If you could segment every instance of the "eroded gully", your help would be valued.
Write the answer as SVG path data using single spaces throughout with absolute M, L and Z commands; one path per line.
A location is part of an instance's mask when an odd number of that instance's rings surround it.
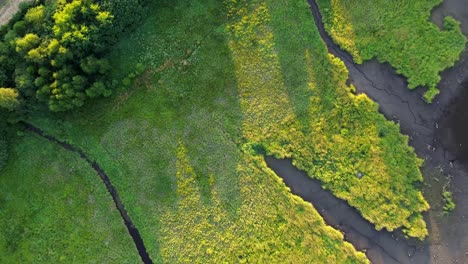
M 328 223 L 345 233 L 345 238 L 353 244 L 357 249 L 366 250 L 366 254 L 373 263 L 464 263 L 468 258 L 468 224 L 465 218 L 465 213 L 468 208 L 468 197 L 464 190 L 468 188 L 468 176 L 464 160 L 460 155 L 461 151 L 460 138 L 454 137 L 457 133 L 456 125 L 460 120 L 454 113 L 461 112 L 451 105 L 468 106 L 468 100 L 454 103 L 455 98 L 460 94 L 464 87 L 468 76 L 468 53 L 464 53 L 454 67 L 442 72 L 442 80 L 439 85 L 441 93 L 432 104 L 427 104 L 421 99 L 424 89 L 408 90 L 406 79 L 400 75 L 387 63 L 383 64 L 373 60 L 360 64 L 355 64 L 350 55 L 334 43 L 324 28 L 318 6 L 314 0 L 308 0 L 314 20 L 321 36 L 328 48 L 329 52 L 343 60 L 349 71 L 349 82 L 355 86 L 358 93 L 365 93 L 379 104 L 379 111 L 388 119 L 399 123 L 401 131 L 410 137 L 410 145 L 414 147 L 417 154 L 426 161 L 422 169 L 425 178 L 424 195 L 433 208 L 425 214 L 430 236 L 423 242 L 404 239 L 399 232 L 391 233 L 384 231 L 376 231 L 372 225 L 361 217 L 359 213 L 345 202 L 322 190 L 318 181 L 310 180 L 305 173 L 298 170 L 289 162 L 266 157 L 267 164 L 281 176 L 294 193 L 313 203 Z M 468 36 L 468 17 L 465 11 L 463 0 L 449 0 L 433 11 L 433 19 L 435 20 L 446 15 L 452 15 L 461 22 L 463 32 Z M 441 192 L 445 186 L 454 192 L 457 209 L 449 216 L 442 216 Z M 433 21 L 440 25 L 441 21 Z
M 25 129 L 39 136 L 59 145 L 65 149 L 69 151 L 77 154 L 90 165 L 99 176 L 105 185 L 107 190 L 111 196 L 115 205 L 119 212 L 130 235 L 131 236 L 143 263 L 147 264 L 151 264 L 153 263 L 147 251 L 142 238 L 138 230 L 133 223 L 125 208 L 125 207 L 120 198 L 117 191 L 110 180 L 110 179 L 103 169 L 101 168 L 99 164 L 89 158 L 83 151 L 76 147 L 66 142 L 62 141 L 55 137 L 47 134 L 39 128 L 31 124 L 24 122 L 20 123 L 23 125 Z

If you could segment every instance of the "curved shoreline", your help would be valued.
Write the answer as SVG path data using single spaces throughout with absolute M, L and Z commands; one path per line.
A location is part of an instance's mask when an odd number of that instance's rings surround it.
M 311 202 L 327 224 L 344 233 L 345 240 L 351 243 L 357 250 L 364 251 L 372 263 L 410 263 L 415 261 L 417 263 L 428 263 L 429 255 L 427 251 L 421 249 L 421 242 L 414 240 L 405 240 L 401 232 L 389 232 L 385 230 L 377 231 L 374 225 L 364 219 L 357 209 L 350 206 L 347 202 L 336 197 L 329 191 L 323 189 L 320 181 L 309 177 L 306 172 L 300 170 L 295 167 L 290 159 L 284 159 L 280 160 L 270 156 L 266 156 L 265 160 L 267 164 L 283 181 L 291 190 L 293 194 L 297 195 L 306 201 Z
M 348 82 L 354 85 L 358 93 L 364 93 L 379 104 L 379 111 L 388 119 L 400 124 L 401 132 L 409 136 L 410 144 L 415 150 L 419 157 L 426 159 L 422 169 L 425 180 L 424 187 L 424 195 L 431 205 L 432 209 L 425 214 L 430 234 L 422 250 L 426 251 L 431 257 L 427 262 L 446 263 L 453 263 L 466 259 L 466 249 L 468 245 L 468 222 L 464 213 L 468 208 L 468 194 L 463 191 L 468 188 L 468 174 L 465 163 L 460 160 L 453 146 L 458 146 L 459 139 L 454 138 L 454 123 L 459 121 L 452 117 L 457 110 L 453 105 L 455 100 L 464 90 L 464 83 L 468 78 L 468 51 L 464 52 L 454 67 L 447 69 L 441 73 L 442 80 L 439 84 L 441 93 L 432 104 L 426 104 L 422 98 L 423 90 L 417 89 L 412 91 L 407 88 L 407 82 L 405 78 L 397 73 L 388 63 L 381 64 L 375 60 L 367 61 L 362 64 L 356 64 L 350 55 L 333 42 L 331 38 L 325 30 L 317 3 L 313 0 L 308 0 L 315 23 L 323 40 L 328 48 L 329 52 L 338 57 L 344 62 L 349 71 L 349 77 Z M 433 10 L 433 17 L 442 17 L 446 15 L 450 15 L 461 21 L 463 33 L 468 36 L 468 11 L 465 11 L 463 0 L 447 0 Z M 449 217 L 442 216 L 441 194 L 443 187 L 442 182 L 451 182 L 457 208 Z M 461 105 L 468 105 L 468 100 L 457 103 Z
M 108 176 L 100 166 L 99 164 L 89 158 L 83 151 L 72 145 L 66 142 L 62 141 L 58 139 L 53 136 L 47 134 L 42 130 L 29 123 L 23 122 L 19 123 L 24 126 L 25 129 L 51 142 L 58 144 L 66 150 L 77 154 L 92 167 L 99 176 L 105 185 L 107 190 L 112 197 L 113 201 L 121 216 L 127 229 L 133 240 L 143 263 L 148 264 L 152 264 L 153 262 L 150 257 L 147 251 L 142 238 L 138 230 L 133 223 L 124 206 L 115 188 L 110 180 Z

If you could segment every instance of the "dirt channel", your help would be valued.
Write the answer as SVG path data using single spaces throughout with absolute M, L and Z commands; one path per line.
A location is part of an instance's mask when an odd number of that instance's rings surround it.
M 19 9 L 19 5 L 21 2 L 32 1 L 30 0 L 0 0 L 0 25 L 6 24 L 13 16 Z

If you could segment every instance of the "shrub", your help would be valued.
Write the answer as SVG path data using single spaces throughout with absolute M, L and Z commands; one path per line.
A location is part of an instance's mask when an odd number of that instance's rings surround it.
M 449 191 L 443 191 L 442 195 L 444 202 L 444 204 L 443 209 L 445 214 L 448 214 L 454 210 L 456 206 L 454 202 L 452 197 L 452 193 Z

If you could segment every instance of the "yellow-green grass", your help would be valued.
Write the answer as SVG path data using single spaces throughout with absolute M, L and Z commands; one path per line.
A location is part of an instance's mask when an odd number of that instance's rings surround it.
M 242 138 L 242 113 L 238 100 L 237 83 L 226 32 L 226 7 L 220 1 L 161 2 L 142 27 L 120 44 L 113 53 L 116 65 L 122 65 L 122 76 L 126 75 L 124 63 L 133 57 L 150 66 L 147 73 L 140 77 L 130 91 L 123 91 L 114 97 L 76 115 L 68 121 L 58 123 L 49 118 L 35 120 L 37 124 L 54 134 L 82 147 L 96 159 L 111 177 L 144 240 L 149 253 L 156 263 L 195 263 L 246 262 L 269 263 L 281 261 L 296 263 L 368 263 L 365 254 L 356 252 L 349 243 L 343 242 L 343 235 L 325 224 L 320 216 L 311 205 L 292 195 L 276 175 L 266 167 L 262 157 L 254 154 Z M 164 58 L 164 52 L 182 42 L 181 46 Z M 179 70 L 187 56 L 190 64 Z M 177 17 L 187 18 L 173 24 Z M 119 63 L 121 54 L 128 56 Z M 206 17 L 207 13 L 220 15 Z M 152 61 L 160 56 L 160 61 Z M 80 118 L 80 114 L 90 118 Z
M 142 236 L 150 254 L 155 262 L 215 262 L 219 260 L 271 262 L 281 260 L 302 263 L 331 263 L 364 261 L 364 256 L 354 251 L 334 229 L 325 226 L 313 207 L 295 198 L 266 166 L 257 152 L 260 148 L 279 157 L 292 157 L 297 166 L 323 181 L 325 187 L 354 206 L 379 229 L 404 227 L 409 236 L 422 238 L 428 233 L 420 212 L 429 208 L 421 194 L 418 184 L 422 179 L 419 169 L 420 163 L 397 126 L 378 113 L 377 106 L 364 95 L 354 96 L 346 85 L 347 72 L 342 62 L 328 54 L 313 22 L 307 3 L 278 0 L 260 1 L 158 1 L 144 24 L 118 44 L 111 54 L 116 78 L 125 78 L 138 62 L 147 66 L 147 71 L 137 78 L 131 90 L 119 90 L 114 97 L 97 102 L 75 114 L 55 116 L 64 120 L 56 123 L 51 117 L 35 117 L 35 123 L 51 133 L 81 147 L 100 163 L 112 179 Z M 355 177 L 358 172 L 364 173 L 362 180 Z
M 423 180 L 419 170 L 421 162 L 408 145 L 408 137 L 400 135 L 398 126 L 385 120 L 377 111 L 377 106 L 364 95 L 354 96 L 346 85 L 347 72 L 342 62 L 328 54 L 313 23 L 306 3 L 289 3 L 278 0 L 262 3 L 240 1 L 227 3 L 225 7 L 213 2 L 170 3 L 162 2 L 143 26 L 116 47 L 112 55 L 117 77 L 126 75 L 137 62 L 147 65 L 149 70 L 136 80 L 134 87 L 77 114 L 65 117 L 66 121 L 59 125 L 44 121 L 42 126 L 92 152 L 93 156 L 106 166 L 117 185 L 123 190 L 123 197 L 133 204 L 146 199 L 143 190 L 168 202 L 177 201 L 175 173 L 168 164 L 174 164 L 174 155 L 168 154 L 180 137 L 184 138 L 195 168 L 203 197 L 209 201 L 208 172 L 212 172 L 220 187 L 221 200 L 238 207 L 242 200 L 239 196 L 236 150 L 246 144 L 254 147 L 263 146 L 269 153 L 282 157 L 292 157 L 297 166 L 323 181 L 324 186 L 356 208 L 379 229 L 384 228 L 391 230 L 402 227 L 409 236 L 423 238 L 427 232 L 421 213 L 429 208 L 417 184 Z M 187 18 L 172 23 L 181 14 Z M 158 220 L 151 224 L 140 224 L 144 226 L 158 225 Z M 145 210 L 137 206 L 142 218 Z M 365 176 L 361 179 L 355 176 L 360 172 Z M 159 247 L 157 240 L 151 247 Z
M 237 75 L 241 105 L 244 115 L 244 131 L 248 142 L 262 145 L 272 154 L 282 157 L 292 157 L 296 165 L 324 182 L 324 187 L 329 189 L 337 196 L 348 201 L 351 205 L 359 209 L 364 217 L 376 225 L 377 229 L 386 228 L 391 231 L 402 226 L 409 236 L 421 238 L 428 234 L 421 213 L 429 208 L 417 185 L 423 179 L 419 170 L 421 162 L 408 145 L 408 138 L 399 134 L 399 126 L 385 120 L 377 110 L 377 106 L 364 95 L 355 96 L 345 84 L 348 72 L 341 61 L 328 54 L 315 28 L 306 4 L 281 1 L 269 1 L 258 5 L 255 11 L 246 16 L 242 14 L 243 9 L 233 16 L 235 21 L 229 28 L 233 36 L 251 36 L 231 43 Z M 366 175 L 358 180 L 357 173 Z M 260 24 L 256 21 L 269 21 Z
M 372 0 L 351 1 L 347 0 L 318 0 L 325 27 L 335 42 L 350 53 L 358 64 L 376 57 L 381 62 L 388 62 L 401 74 L 408 78 L 408 85 L 410 89 L 422 86 L 429 88 L 424 97 L 429 103 L 439 93 L 437 86 L 440 80 L 440 72 L 454 65 L 465 47 L 466 39 L 461 32 L 459 22 L 450 17 L 445 17 L 443 29 L 441 30 L 429 20 L 431 10 L 442 2 L 442 0 L 402 0 L 398 1 Z
M 8 166 L 0 174 L 0 263 L 139 263 L 138 253 L 110 197 L 98 176 L 89 166 L 76 155 L 68 152 L 44 139 L 28 134 L 16 140 Z

